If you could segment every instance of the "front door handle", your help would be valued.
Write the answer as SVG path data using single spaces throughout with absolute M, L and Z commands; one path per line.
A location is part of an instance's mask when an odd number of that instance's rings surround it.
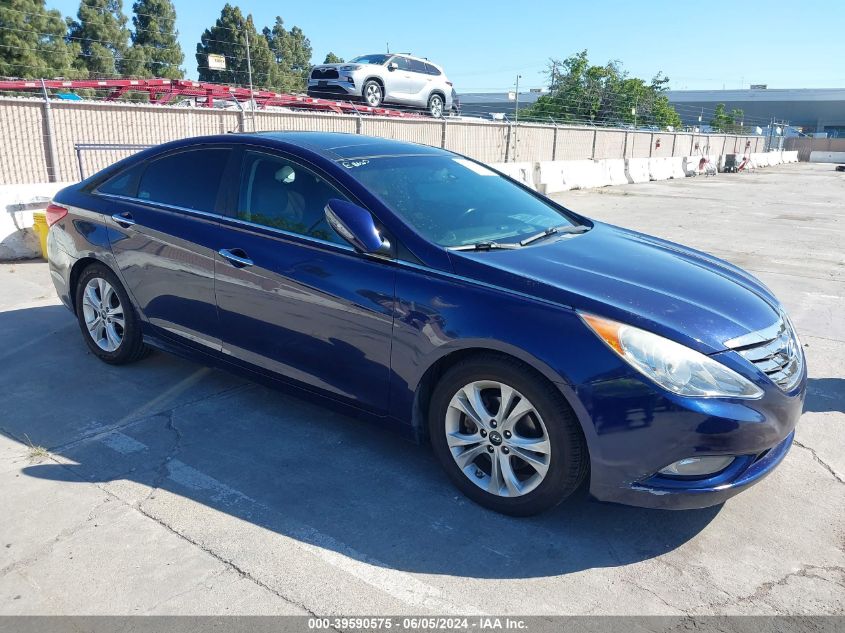
M 111 217 L 117 224 L 124 228 L 127 228 L 136 224 L 136 222 L 133 218 L 132 214 L 128 212 L 113 214 Z
M 235 267 L 240 268 L 252 266 L 254 262 L 246 256 L 246 253 L 241 249 L 219 249 L 218 254 L 232 263 Z

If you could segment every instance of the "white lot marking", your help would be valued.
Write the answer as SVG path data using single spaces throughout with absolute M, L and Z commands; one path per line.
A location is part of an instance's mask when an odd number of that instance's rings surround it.
M 139 452 L 147 450 L 147 446 L 131 437 L 116 431 L 105 436 L 101 440 L 104 444 L 113 450 L 122 454 L 127 454 Z
M 253 504 L 258 502 L 214 478 L 178 460 L 174 459 L 167 463 L 168 476 L 171 480 L 181 485 L 194 490 L 203 490 L 211 492 L 213 500 L 228 505 L 241 501 L 245 501 Z
M 396 570 L 373 558 L 365 555 L 337 540 L 307 525 L 297 524 L 284 531 L 291 537 L 291 543 L 334 567 L 346 572 L 373 587 L 413 607 L 429 609 L 434 612 L 482 616 L 484 612 L 466 603 L 456 604 L 444 598 L 441 590 L 418 579 L 408 573 Z M 174 459 L 167 464 L 168 475 L 171 480 L 190 489 L 211 491 L 213 500 L 228 505 L 246 501 L 268 513 L 279 514 L 275 510 L 214 478 L 178 460 Z

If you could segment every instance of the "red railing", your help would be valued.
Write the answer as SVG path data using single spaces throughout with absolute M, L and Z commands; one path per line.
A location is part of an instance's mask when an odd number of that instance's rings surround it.
M 128 93 L 148 93 L 150 103 L 164 105 L 179 97 L 197 98 L 199 106 L 213 107 L 216 100 L 247 102 L 253 99 L 257 107 L 262 109 L 271 106 L 334 112 L 344 114 L 361 114 L 396 117 L 415 118 L 421 115 L 390 108 L 374 108 L 363 104 L 268 91 L 186 80 L 156 79 L 58 80 L 0 80 L 0 91 L 40 91 L 45 88 L 51 90 L 95 89 L 109 92 L 100 100 L 113 101 Z

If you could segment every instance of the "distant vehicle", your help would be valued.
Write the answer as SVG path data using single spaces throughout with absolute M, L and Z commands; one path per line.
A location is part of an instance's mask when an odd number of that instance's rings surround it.
M 321 98 L 340 98 L 362 99 L 369 107 L 379 107 L 386 103 L 426 109 L 430 115 L 439 118 L 453 109 L 455 93 L 442 68 L 425 59 L 403 54 L 374 54 L 356 57 L 349 62 L 334 64 L 322 64 L 314 67 L 309 79 L 307 92 L 309 96 Z

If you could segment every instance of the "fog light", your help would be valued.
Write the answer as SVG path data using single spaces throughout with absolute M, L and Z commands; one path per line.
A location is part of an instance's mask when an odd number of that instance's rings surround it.
M 678 477 L 699 477 L 716 473 L 725 469 L 736 459 L 732 456 L 705 456 L 703 457 L 688 457 L 675 462 L 660 470 L 659 474 Z

